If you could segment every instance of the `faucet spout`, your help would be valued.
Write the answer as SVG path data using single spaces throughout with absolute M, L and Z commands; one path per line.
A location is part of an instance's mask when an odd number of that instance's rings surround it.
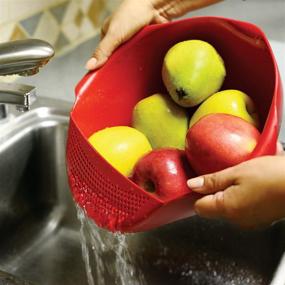
M 25 76 L 30 75 L 36 74 L 39 70 L 39 68 L 45 65 L 54 54 L 54 50 L 52 46 L 48 43 L 44 41 L 37 39 L 29 39 L 25 40 L 19 40 L 0 44 L 0 75 L 9 75 L 16 74 Z
M 50 44 L 44 41 L 36 39 L 28 39 L 26 40 L 19 40 L 0 44 L 0 76 L 17 74 L 23 76 L 27 76 L 36 74 L 42 66 L 46 64 L 54 54 L 54 49 Z M 31 105 L 36 99 L 36 88 L 30 85 L 2 83 L 0 81 L 0 120 L 7 116 L 7 109 L 4 104 L 15 104 L 18 111 L 28 111 Z

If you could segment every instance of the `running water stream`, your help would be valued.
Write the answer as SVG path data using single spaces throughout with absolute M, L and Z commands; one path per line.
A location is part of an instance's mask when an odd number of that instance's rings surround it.
M 107 284 L 126 285 L 144 285 L 145 281 L 142 274 L 134 265 L 134 257 L 133 257 L 130 249 L 128 248 L 127 241 L 131 234 L 112 233 L 98 227 L 93 221 L 89 219 L 81 208 L 77 206 L 77 215 L 81 225 L 80 232 L 83 258 L 85 263 L 88 281 L 88 285 L 103 285 Z

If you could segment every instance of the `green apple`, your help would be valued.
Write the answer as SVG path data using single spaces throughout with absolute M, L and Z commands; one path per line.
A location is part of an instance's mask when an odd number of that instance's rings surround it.
M 167 89 L 173 100 L 178 104 L 184 107 L 191 107 L 199 104 L 211 95 L 218 91 L 221 87 L 225 78 L 226 72 L 223 60 L 214 47 L 205 41 L 197 40 L 189 40 L 187 41 L 179 42 L 168 51 L 164 59 L 162 70 L 162 78 Z
M 191 127 L 200 119 L 205 116 L 209 114 L 216 113 L 223 113 L 233 115 L 241 118 L 258 128 L 259 124 L 258 116 L 255 105 L 252 99 L 248 95 L 238 90 L 229 89 L 231 90 L 226 90 L 218 92 L 214 94 L 204 101 L 198 108 L 193 115 L 190 120 L 189 127 Z
M 184 149 L 185 143 L 185 139 L 188 127 L 188 117 L 185 109 L 175 104 L 167 95 L 159 94 L 155 94 L 143 99 L 137 103 L 133 110 L 133 127 L 145 134 L 154 149 L 164 147 L 172 147 L 182 149 Z
M 98 131 L 91 135 L 88 140 L 91 145 L 116 169 L 124 175 L 128 177 L 132 175 L 133 169 L 136 163 L 146 154 L 152 150 L 151 146 L 145 135 L 140 132 L 134 128 L 126 126 L 116 126 L 114 127 L 106 128 Z

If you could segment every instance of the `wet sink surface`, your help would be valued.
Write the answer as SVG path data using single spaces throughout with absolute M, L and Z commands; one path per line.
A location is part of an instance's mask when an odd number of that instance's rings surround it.
M 284 234 L 284 225 L 280 224 L 274 226 L 268 229 L 256 231 L 242 231 L 224 222 L 218 221 L 210 221 L 196 217 L 167 226 L 150 234 L 144 234 L 139 241 L 141 244 L 138 262 L 143 264 L 148 268 L 150 284 L 159 284 L 163 279 L 163 284 L 209 284 L 213 285 L 217 284 L 234 284 L 238 285 L 251 284 L 269 284 L 276 268 L 285 249 Z M 158 278 L 157 270 L 161 271 Z M 151 262 L 144 262 L 148 260 Z

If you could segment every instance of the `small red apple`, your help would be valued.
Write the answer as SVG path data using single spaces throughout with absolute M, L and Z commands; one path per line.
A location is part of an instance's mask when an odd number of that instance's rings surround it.
M 173 148 L 160 148 L 152 151 L 147 154 L 138 161 L 134 169 L 134 173 L 132 179 L 134 182 L 147 191 L 152 193 L 162 199 L 173 199 L 184 194 L 191 192 L 186 183 L 189 178 L 194 177 L 194 173 L 190 169 L 185 153 L 185 151 Z
M 253 125 L 238 117 L 226 114 L 212 114 L 206 116 L 201 119 L 188 130 L 186 138 L 186 154 L 189 162 L 195 172 L 199 175 L 215 172 L 235 165 L 247 160 L 255 147 L 259 139 L 260 133 Z

